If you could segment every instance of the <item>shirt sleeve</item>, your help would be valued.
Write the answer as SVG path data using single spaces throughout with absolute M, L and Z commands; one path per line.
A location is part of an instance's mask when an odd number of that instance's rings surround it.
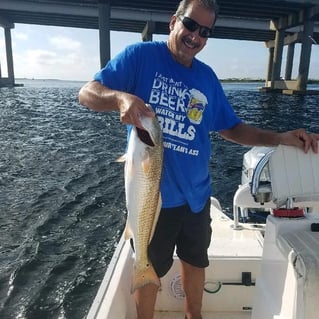
M 129 46 L 116 56 L 107 63 L 105 67 L 95 74 L 94 79 L 104 85 L 111 89 L 124 91 L 129 93 L 133 93 L 134 91 L 136 81 L 137 67 L 138 63 L 137 62 L 139 54 L 138 54 L 136 45 Z

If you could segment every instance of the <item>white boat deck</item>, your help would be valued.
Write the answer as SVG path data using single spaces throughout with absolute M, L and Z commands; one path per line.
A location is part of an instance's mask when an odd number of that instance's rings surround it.
M 263 240 L 262 233 L 265 228 L 265 224 L 239 224 L 242 228 L 239 230 L 233 230 L 234 221 L 222 213 L 221 209 L 217 209 L 212 202 L 211 210 L 212 220 L 212 241 L 208 251 L 209 257 L 216 258 L 262 258 Z
M 202 315 L 203 319 L 250 319 L 251 317 L 251 313 L 235 312 L 203 312 Z M 184 313 L 182 312 L 156 312 L 154 319 L 184 319 L 185 317 Z

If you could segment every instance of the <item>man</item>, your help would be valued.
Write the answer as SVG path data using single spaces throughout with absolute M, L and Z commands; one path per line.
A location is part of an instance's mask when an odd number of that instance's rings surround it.
M 208 265 L 207 249 L 211 236 L 209 209 L 209 200 L 211 193 L 208 165 L 210 157 L 210 146 L 209 131 L 217 131 L 225 139 L 241 144 L 255 146 L 259 145 L 272 146 L 283 144 L 299 147 L 306 152 L 311 148 L 317 153 L 319 134 L 309 134 L 303 129 L 280 133 L 273 132 L 253 127 L 242 122 L 235 114 L 227 100 L 215 73 L 206 65 L 195 58 L 196 54 L 203 49 L 215 23 L 217 16 L 217 5 L 214 0 L 182 0 L 169 23 L 170 32 L 167 43 L 161 42 L 145 42 L 130 46 L 112 60 L 99 72 L 95 75 L 95 79 L 84 86 L 79 93 L 80 103 L 96 111 L 119 110 L 122 123 L 141 127 L 139 115 L 156 116 L 145 106 L 146 102 L 152 105 L 162 127 L 164 143 L 164 159 L 161 189 L 163 204 L 156 230 L 149 249 L 150 258 L 159 277 L 165 275 L 172 263 L 172 257 L 175 246 L 181 262 L 182 281 L 185 294 L 185 311 L 187 319 L 201 319 L 202 298 L 205 276 L 205 269 Z M 152 319 L 158 287 L 150 284 L 135 291 L 138 319 Z

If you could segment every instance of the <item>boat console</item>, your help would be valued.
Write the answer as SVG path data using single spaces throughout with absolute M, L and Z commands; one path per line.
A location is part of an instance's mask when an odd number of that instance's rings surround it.
M 319 179 L 319 155 L 309 151 L 307 155 L 302 151 L 293 147 L 285 146 L 280 146 L 265 155 L 256 166 L 255 174 L 251 184 L 252 195 L 256 201 L 266 201 L 270 196 L 260 195 L 263 186 L 259 183 L 258 179 L 263 168 L 267 165 L 269 170 L 270 184 L 266 187 L 271 194 L 271 202 L 276 207 L 271 209 L 271 213 L 267 219 L 261 268 L 261 272 L 256 283 L 256 292 L 252 315 L 252 319 L 267 319 L 271 318 L 282 319 L 286 318 L 293 319 L 318 319 L 319 307 L 317 300 L 319 293 Z

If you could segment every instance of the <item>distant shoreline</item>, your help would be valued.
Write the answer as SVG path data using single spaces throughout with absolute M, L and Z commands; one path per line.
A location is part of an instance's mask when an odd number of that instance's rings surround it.
M 225 79 L 220 79 L 221 82 L 231 83 L 235 82 L 240 83 L 264 83 L 265 81 L 265 79 L 254 79 L 246 78 L 242 79 L 238 78 L 227 78 Z M 310 84 L 319 84 L 319 78 L 318 80 L 314 79 L 309 79 L 307 83 Z
M 221 82 L 226 83 L 264 83 L 265 81 L 265 79 L 261 79 L 241 78 L 226 78 L 224 79 L 220 79 Z M 48 79 L 28 78 L 17 78 L 14 80 L 18 81 L 22 81 L 26 80 L 31 81 L 33 80 L 38 81 L 56 81 L 77 82 L 88 82 L 85 80 L 70 80 L 52 79 Z M 309 79 L 308 82 L 308 84 L 319 84 L 319 79 Z
M 48 78 L 44 79 L 40 78 L 15 78 L 15 81 L 52 81 L 69 82 L 87 82 L 87 80 L 66 80 L 60 79 Z

